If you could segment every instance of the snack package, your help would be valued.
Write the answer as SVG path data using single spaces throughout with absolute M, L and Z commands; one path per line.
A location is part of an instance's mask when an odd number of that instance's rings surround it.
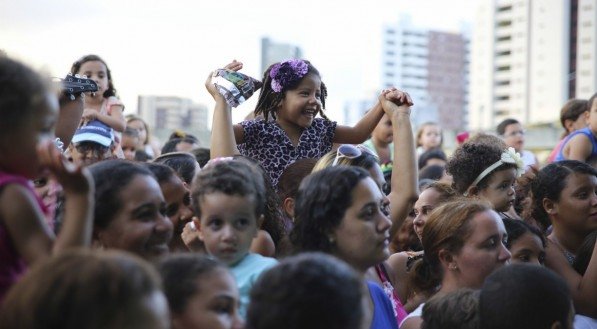
M 217 69 L 215 75 L 212 79 L 212 81 L 215 85 L 219 93 L 224 96 L 229 106 L 236 107 L 251 97 L 255 91 L 262 87 L 262 82 L 239 72 L 226 69 Z

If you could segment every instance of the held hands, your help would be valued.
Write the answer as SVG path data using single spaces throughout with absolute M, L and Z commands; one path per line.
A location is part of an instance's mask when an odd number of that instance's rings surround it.
M 205 87 L 215 100 L 218 100 L 218 98 L 224 100 L 222 95 L 218 92 L 213 82 L 212 81 L 212 76 L 213 78 L 215 72 L 211 72 L 208 76 L 205 83 Z M 225 66 L 224 65 L 224 69 L 228 69 L 234 71 L 238 71 L 242 69 L 243 67 L 243 63 L 235 60 L 233 60 L 233 61 Z
M 394 113 L 401 113 L 410 114 L 410 108 L 413 104 L 412 100 L 408 94 L 408 93 L 399 90 L 394 87 L 388 89 L 384 89 L 380 95 L 379 100 L 384 110 L 391 118 Z
M 52 140 L 49 139 L 40 143 L 37 148 L 37 152 L 41 167 L 49 171 L 63 187 L 65 193 L 72 193 L 80 195 L 86 194 L 93 190 L 94 185 L 91 175 L 87 169 L 79 166 L 77 166 L 67 160 Z

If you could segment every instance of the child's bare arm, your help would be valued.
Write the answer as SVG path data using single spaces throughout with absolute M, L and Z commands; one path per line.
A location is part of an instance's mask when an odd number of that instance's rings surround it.
M 29 190 L 22 186 L 17 184 L 6 185 L 0 196 L 0 217 L 12 240 L 17 253 L 24 259 L 27 264 L 33 264 L 50 256 L 54 237 L 53 233 L 45 223 L 44 217 L 35 199 Z
M 394 149 L 394 154 L 391 181 L 391 191 L 388 196 L 390 203 L 390 217 L 392 224 L 390 231 L 390 237 L 393 237 L 400 227 L 416 201 L 419 193 L 417 181 L 418 173 L 416 153 L 412 128 L 410 120 L 410 105 L 412 102 L 408 94 L 404 93 L 407 99 L 407 102 L 402 102 L 398 90 L 390 91 L 380 94 L 380 101 L 384 110 L 390 118 L 392 122 Z
M 89 171 L 85 168 L 77 166 L 67 161 L 55 146 L 51 143 L 42 143 L 38 148 L 38 155 L 41 163 L 57 180 L 62 185 L 65 196 L 65 203 L 64 218 L 62 228 L 53 245 L 53 252 L 59 252 L 65 249 L 73 247 L 90 246 L 93 223 L 94 197 L 94 185 Z
M 211 72 L 205 83 L 206 88 L 216 102 L 214 110 L 212 125 L 212 132 L 210 148 L 212 159 L 219 157 L 230 156 L 235 154 L 239 154 L 237 143 L 244 141 L 243 130 L 241 126 L 232 124 L 232 120 L 231 109 L 221 94 L 217 90 L 212 81 L 213 74 Z M 225 68 L 237 71 L 242 68 L 242 63 L 235 61 L 227 65 Z
M 384 115 L 384 111 L 379 101 L 378 101 L 371 110 L 366 113 L 354 127 L 338 125 L 336 128 L 333 143 L 352 144 L 359 144 L 365 142 L 371 134 L 375 127 Z M 405 96 L 402 92 L 399 97 L 400 101 L 405 102 L 407 101 Z
M 569 142 L 568 148 L 569 150 L 568 154 L 567 159 L 572 160 L 576 160 L 584 162 L 589 158 L 592 152 L 592 146 L 591 142 L 588 137 L 582 134 L 577 134 L 579 135 L 573 136 Z
M 115 131 L 122 132 L 126 129 L 126 121 L 123 115 L 123 107 L 120 105 L 112 105 L 110 115 L 103 114 L 98 111 L 94 109 L 85 109 L 83 112 L 83 118 L 86 122 L 95 119 L 96 119 L 104 123 L 114 129 Z

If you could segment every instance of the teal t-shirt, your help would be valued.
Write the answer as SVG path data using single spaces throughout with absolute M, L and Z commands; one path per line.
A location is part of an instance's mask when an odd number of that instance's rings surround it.
M 243 259 L 233 266 L 229 268 L 236 281 L 239 290 L 240 300 L 240 305 L 239 312 L 242 317 L 245 318 L 248 305 L 249 305 L 249 296 L 251 288 L 260 275 L 261 273 L 274 266 L 279 262 L 276 259 L 262 256 L 262 255 L 252 253 L 248 253 Z

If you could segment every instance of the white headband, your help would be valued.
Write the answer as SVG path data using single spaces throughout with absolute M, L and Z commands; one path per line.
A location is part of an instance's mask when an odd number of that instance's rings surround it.
M 519 153 L 516 152 L 514 148 L 510 147 L 503 151 L 499 160 L 491 165 L 478 175 L 477 177 L 470 186 L 474 186 L 494 170 L 503 164 L 516 164 L 516 178 L 520 177 L 525 171 L 524 167 L 524 163 Z M 464 192 L 464 196 L 467 196 L 468 192 Z

